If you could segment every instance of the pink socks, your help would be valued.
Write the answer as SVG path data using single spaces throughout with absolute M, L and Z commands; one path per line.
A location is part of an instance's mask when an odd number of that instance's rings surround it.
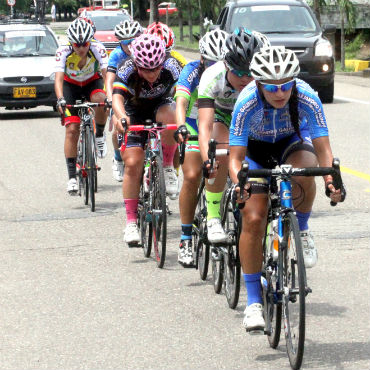
M 136 223 L 137 219 L 137 217 L 138 199 L 124 199 L 124 201 L 126 212 L 126 224 L 132 223 Z
M 163 166 L 165 167 L 169 167 L 169 166 L 173 167 L 173 159 L 177 148 L 177 144 L 171 145 L 166 144 L 162 142 L 163 158 Z

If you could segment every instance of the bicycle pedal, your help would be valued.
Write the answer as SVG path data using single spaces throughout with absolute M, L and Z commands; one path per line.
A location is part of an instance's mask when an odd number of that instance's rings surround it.
M 100 171 L 101 169 L 101 167 L 100 166 L 96 166 L 97 171 Z
M 263 329 L 252 329 L 254 328 L 247 330 L 246 328 L 246 332 L 251 335 L 255 336 L 259 335 L 263 335 L 265 334 L 265 330 Z
M 142 248 L 141 244 L 138 242 L 130 242 L 132 243 L 127 243 L 128 247 L 131 248 Z
M 310 293 L 312 293 L 312 289 L 310 287 L 306 287 L 305 290 L 305 294 L 308 295 Z

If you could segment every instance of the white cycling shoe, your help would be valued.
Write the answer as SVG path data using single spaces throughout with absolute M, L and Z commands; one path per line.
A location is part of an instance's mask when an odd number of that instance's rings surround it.
M 113 173 L 113 177 L 116 181 L 121 182 L 123 181 L 124 168 L 124 164 L 123 161 L 117 161 L 114 157 L 113 159 L 112 169 Z
M 215 244 L 224 242 L 227 240 L 227 236 L 221 224 L 221 220 L 218 218 L 213 218 L 207 221 L 207 229 L 208 239 L 210 243 Z
M 72 196 L 77 195 L 78 191 L 78 186 L 76 178 L 70 178 L 67 185 L 67 192 Z
M 136 223 L 132 222 L 127 225 L 124 232 L 124 240 L 128 245 L 130 247 L 138 247 L 140 242 L 140 238 L 139 231 L 138 227 Z
M 251 334 L 264 334 L 265 322 L 263 315 L 263 308 L 262 304 L 258 303 L 254 303 L 246 307 L 245 311 L 244 309 L 244 314 L 243 325 L 247 332 Z
M 105 157 L 107 153 L 107 149 L 106 136 L 105 131 L 102 137 L 96 137 L 96 139 L 97 153 L 99 158 L 105 158 Z
M 194 265 L 194 259 L 192 249 L 192 240 L 190 239 L 188 240 L 182 240 L 180 243 L 178 254 L 178 263 L 185 267 L 190 267 Z
M 170 199 L 173 200 L 177 199 L 178 193 L 178 179 L 176 173 L 176 172 L 173 166 L 167 166 L 169 167 L 164 167 L 164 176 L 165 182 L 166 192 Z
M 302 242 L 303 254 L 305 267 L 307 268 L 311 268 L 315 266 L 317 262 L 318 258 L 318 253 L 314 243 L 311 233 L 307 230 L 300 232 Z

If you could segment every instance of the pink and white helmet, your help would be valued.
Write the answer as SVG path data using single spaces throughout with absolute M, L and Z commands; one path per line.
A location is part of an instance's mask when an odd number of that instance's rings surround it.
M 152 34 L 142 34 L 133 41 L 129 46 L 130 52 L 134 62 L 138 67 L 149 69 L 153 69 L 161 65 L 164 61 L 166 56 L 165 47 L 165 43 L 161 38 L 156 35 Z

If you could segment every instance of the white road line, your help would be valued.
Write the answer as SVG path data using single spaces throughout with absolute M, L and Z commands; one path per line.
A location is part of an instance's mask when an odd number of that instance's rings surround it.
M 334 96 L 335 99 L 338 100 L 346 101 L 351 102 L 363 104 L 368 105 L 370 105 L 370 101 L 366 101 L 354 99 L 337 96 Z

